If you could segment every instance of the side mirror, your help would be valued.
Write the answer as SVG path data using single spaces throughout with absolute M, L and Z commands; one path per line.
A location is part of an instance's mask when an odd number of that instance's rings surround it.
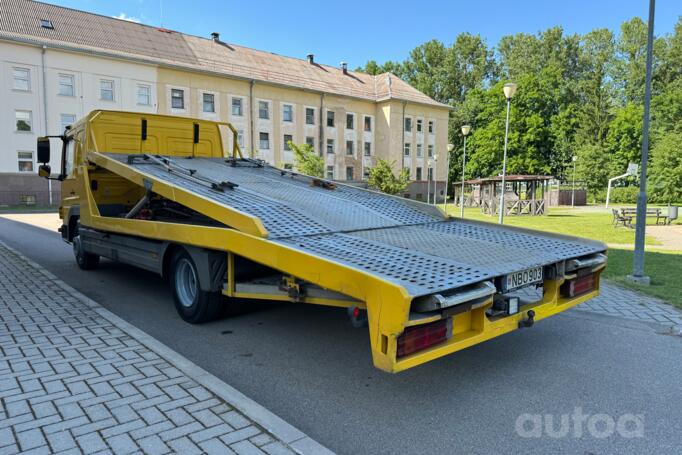
M 43 164 L 39 166 L 38 171 L 38 175 L 41 177 L 45 178 L 49 178 L 51 175 L 51 168 L 48 164 Z
M 50 141 L 48 137 L 39 137 L 37 140 L 37 161 L 44 164 L 49 163 L 50 159 Z

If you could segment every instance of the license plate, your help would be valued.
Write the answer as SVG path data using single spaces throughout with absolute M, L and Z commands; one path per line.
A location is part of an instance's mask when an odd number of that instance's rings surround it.
M 532 284 L 538 283 L 543 281 L 543 267 L 536 267 L 512 273 L 507 275 L 504 281 L 506 285 L 505 291 L 509 291 L 523 287 Z

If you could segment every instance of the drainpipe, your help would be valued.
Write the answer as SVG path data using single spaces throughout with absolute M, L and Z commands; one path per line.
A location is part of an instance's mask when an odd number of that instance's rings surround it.
M 324 124 L 324 102 L 325 94 L 321 93 L 320 97 L 319 130 L 319 152 L 320 156 L 324 156 L 324 133 L 325 129 Z M 324 171 L 326 174 L 326 160 L 325 163 L 325 167 Z
M 46 76 L 45 55 L 47 47 L 44 44 L 41 48 L 41 60 L 42 82 L 43 113 L 44 127 L 44 133 L 46 136 L 49 135 L 48 124 L 48 111 L 47 88 Z M 48 197 L 49 205 L 52 205 L 53 201 L 52 181 L 49 179 L 47 180 L 48 186 Z
M 253 88 L 255 84 L 255 80 L 252 79 L 250 82 L 249 95 L 249 99 L 250 113 L 249 117 L 250 123 L 250 145 L 251 145 L 249 154 L 250 158 L 254 158 L 254 149 L 255 145 L 254 138 L 254 109 L 255 109 L 253 97 Z
M 405 158 L 404 152 L 405 146 L 405 111 L 407 102 L 403 100 L 402 119 L 402 138 L 401 143 L 402 141 L 402 147 L 400 151 L 401 157 L 401 167 L 400 171 L 402 172 L 402 170 L 405 166 L 405 162 L 404 158 Z

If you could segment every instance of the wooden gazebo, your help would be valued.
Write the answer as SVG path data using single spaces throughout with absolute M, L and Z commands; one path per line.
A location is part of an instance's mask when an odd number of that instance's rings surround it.
M 555 177 L 542 175 L 506 175 L 505 180 L 505 215 L 545 215 L 547 208 L 545 197 L 549 188 L 549 181 Z M 490 215 L 498 215 L 502 176 L 491 177 L 471 180 L 464 182 L 472 187 L 472 192 L 467 199 L 477 202 L 483 213 Z

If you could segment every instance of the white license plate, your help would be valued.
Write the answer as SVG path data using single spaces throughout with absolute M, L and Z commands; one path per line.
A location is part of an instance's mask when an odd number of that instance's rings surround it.
M 543 268 L 542 266 L 511 273 L 506 276 L 506 291 L 520 288 L 525 286 L 543 281 Z

